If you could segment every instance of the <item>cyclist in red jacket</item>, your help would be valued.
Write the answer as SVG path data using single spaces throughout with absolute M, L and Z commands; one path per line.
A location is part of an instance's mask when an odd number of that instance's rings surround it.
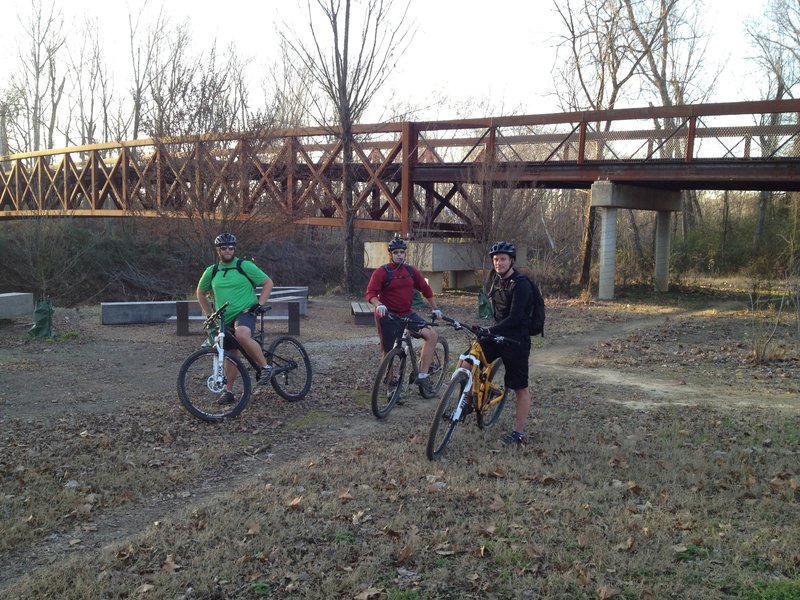
M 420 359 L 418 385 L 422 394 L 427 397 L 432 397 L 433 391 L 428 373 L 439 334 L 412 310 L 414 290 L 418 290 L 431 306 L 433 315 L 438 319 L 443 315 L 437 306 L 432 289 L 417 270 L 405 262 L 407 245 L 400 237 L 394 237 L 388 244 L 391 261 L 374 271 L 367 286 L 366 299 L 375 309 L 376 324 L 384 355 L 390 350 L 403 324 L 388 317 L 389 313 L 402 317 L 411 317 L 413 321 L 410 327 L 419 333 L 424 340 Z

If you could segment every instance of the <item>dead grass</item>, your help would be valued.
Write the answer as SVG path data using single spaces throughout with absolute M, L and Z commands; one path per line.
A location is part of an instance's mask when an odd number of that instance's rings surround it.
M 173 398 L 160 393 L 127 399 L 124 410 L 2 418 L 2 578 L 0 590 L 8 598 L 359 598 L 363 599 L 508 598 L 745 598 L 761 585 L 780 584 L 795 599 L 800 588 L 800 551 L 797 544 L 800 515 L 800 407 L 781 408 L 797 380 L 796 364 L 783 365 L 784 377 L 761 377 L 760 366 L 736 364 L 739 316 L 718 313 L 666 319 L 662 311 L 643 333 L 625 329 L 650 313 L 637 302 L 630 313 L 614 302 L 580 306 L 553 300 L 542 355 L 553 353 L 577 336 L 607 331 L 608 348 L 600 343 L 574 363 L 631 375 L 672 378 L 677 395 L 655 397 L 648 390 L 545 367 L 534 369 L 534 408 L 530 424 L 531 442 L 519 452 L 495 452 L 495 440 L 510 424 L 514 406 L 509 406 L 496 429 L 480 433 L 472 422 L 459 429 L 443 460 L 431 464 L 423 451 L 434 403 L 414 397 L 379 424 L 369 412 L 370 367 L 378 361 L 372 346 L 350 344 L 346 368 L 315 346 L 315 387 L 308 402 L 290 406 L 266 392 L 238 420 L 211 427 L 187 417 Z M 727 381 L 737 368 L 760 403 L 728 405 L 710 398 L 728 390 Z M 705 391 L 709 401 L 680 398 L 682 379 Z M 41 364 L 41 355 L 24 353 L 13 365 Z M 306 324 L 307 345 L 323 342 Z M 681 362 L 674 372 L 663 366 L 668 359 Z M 451 337 L 451 350 L 460 350 L 461 338 Z M 76 352 L 81 338 L 66 342 Z M 469 311 L 454 301 L 452 311 Z
M 602 402 L 603 389 L 574 399 L 555 392 L 537 408 L 533 442 L 518 453 L 492 452 L 495 432 L 481 434 L 474 426 L 460 429 L 444 461 L 429 463 L 421 452 L 428 419 L 419 406 L 397 408 L 390 436 L 374 441 L 348 440 L 270 468 L 249 483 L 181 514 L 167 515 L 126 542 L 93 554 L 90 569 L 83 554 L 67 557 L 44 572 L 20 581 L 8 591 L 12 597 L 131 597 L 148 590 L 147 598 L 290 598 L 393 597 L 413 591 L 420 598 L 550 597 L 721 598 L 736 596 L 763 579 L 798 579 L 800 562 L 796 541 L 799 512 L 797 418 L 752 411 L 665 408 L 641 413 Z

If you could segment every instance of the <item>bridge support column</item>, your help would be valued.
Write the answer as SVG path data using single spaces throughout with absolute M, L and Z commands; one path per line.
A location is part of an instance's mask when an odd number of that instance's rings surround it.
M 655 271 L 654 276 L 655 290 L 658 292 L 667 292 L 669 284 L 669 267 L 671 240 L 670 228 L 671 216 L 671 211 L 659 210 L 656 216 L 655 247 Z
M 610 207 L 600 208 L 601 224 L 601 230 L 599 256 L 600 263 L 599 270 L 598 298 L 605 300 L 614 299 L 615 268 L 617 227 L 617 209 Z
M 669 278 L 670 226 L 671 217 L 670 213 L 681 209 L 680 191 L 657 189 L 617 184 L 607 181 L 598 181 L 591 186 L 591 201 L 593 206 L 601 209 L 600 271 L 598 293 L 599 299 L 614 299 L 614 290 L 617 226 L 617 209 L 644 210 L 657 211 L 655 286 L 656 291 L 667 291 Z

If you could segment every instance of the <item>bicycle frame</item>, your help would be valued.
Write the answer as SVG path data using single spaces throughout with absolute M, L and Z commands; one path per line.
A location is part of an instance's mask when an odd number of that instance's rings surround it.
M 408 327 L 410 320 L 406 317 L 399 317 L 389 313 L 391 319 L 404 322 L 404 327 L 396 337 L 393 344 L 392 349 L 406 347 L 412 371 L 415 377 L 419 374 L 419 366 L 416 354 L 412 341 L 412 338 L 423 339 L 421 335 Z
M 215 312 L 205 321 L 207 325 L 218 319 L 220 322 L 219 332 L 214 336 L 214 345 L 217 350 L 217 355 L 214 361 L 215 385 L 219 385 L 217 378 L 219 377 L 218 373 L 224 363 L 224 342 L 226 335 L 227 326 L 225 323 L 224 314 L 228 304 L 228 302 Z M 253 337 L 258 343 L 264 356 L 268 358 L 272 355 L 264 347 L 264 313 L 261 313 L 258 318 L 259 322 L 258 332 L 254 332 Z M 243 358 L 249 363 L 253 370 L 258 371 L 259 367 L 258 363 L 251 357 L 241 345 L 234 335 L 231 339 L 230 343 L 234 346 L 232 350 L 238 350 Z M 283 367 L 279 366 L 273 367 L 273 376 L 278 375 L 292 368 L 291 364 Z M 224 388 L 224 372 L 222 375 L 222 384 Z M 213 390 L 209 382 L 209 389 Z
M 461 399 L 451 417 L 454 421 L 460 419 L 463 411 L 466 407 L 470 395 L 473 391 L 475 378 L 479 378 L 479 383 L 475 397 L 475 409 L 481 411 L 487 403 L 489 392 L 493 388 L 501 392 L 489 401 L 489 405 L 499 402 L 505 397 L 506 390 L 488 381 L 488 374 L 498 359 L 487 365 L 485 355 L 479 341 L 474 341 L 467 352 L 460 355 L 459 361 L 471 363 L 471 369 L 461 366 L 455 369 L 451 379 L 459 373 L 464 373 L 468 379 L 464 388 Z
M 406 352 L 408 353 L 410 366 L 415 377 L 419 374 L 419 366 L 417 362 L 416 352 L 413 346 L 412 339 L 414 337 L 406 325 L 401 334 L 395 341 L 393 348 L 400 348 L 404 346 L 407 348 Z

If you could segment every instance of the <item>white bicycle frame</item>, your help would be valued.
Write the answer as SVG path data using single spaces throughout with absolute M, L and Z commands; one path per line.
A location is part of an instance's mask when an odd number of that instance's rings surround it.
M 467 377 L 467 383 L 464 388 L 458 404 L 451 416 L 451 421 L 457 421 L 466 407 L 467 399 L 468 394 L 472 391 L 473 385 L 473 369 L 468 369 L 464 367 L 458 367 L 454 372 L 451 380 L 456 378 L 459 373 L 464 373 Z M 476 365 L 480 368 L 481 360 L 469 353 L 459 355 L 459 361 L 466 361 L 472 364 L 474 369 Z
M 213 366 L 212 373 L 207 380 L 207 387 L 212 393 L 219 394 L 225 391 L 225 385 L 226 379 L 224 371 L 224 346 L 225 328 L 223 324 L 214 338 L 214 344 L 216 349 L 216 353 L 213 360 Z

